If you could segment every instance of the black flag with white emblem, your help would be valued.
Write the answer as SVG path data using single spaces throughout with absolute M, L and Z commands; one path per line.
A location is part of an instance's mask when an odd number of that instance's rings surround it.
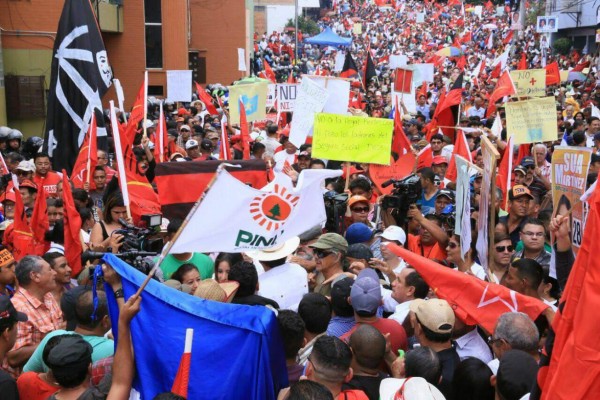
M 98 139 L 106 136 L 101 99 L 111 84 L 112 74 L 107 55 L 97 22 L 89 0 L 66 0 L 61 16 L 54 45 L 44 144 L 44 149 L 52 157 L 54 170 L 60 171 L 64 168 L 70 173 L 90 123 L 92 112 L 96 115 Z

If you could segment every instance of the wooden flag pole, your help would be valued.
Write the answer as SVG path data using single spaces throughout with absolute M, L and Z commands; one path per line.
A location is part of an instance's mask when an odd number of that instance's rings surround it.
M 171 249 L 180 236 L 185 227 L 188 225 L 191 219 L 207 194 L 216 181 L 221 172 L 227 167 L 241 168 L 241 165 L 235 165 L 227 163 L 220 163 L 215 173 L 209 182 L 201 195 L 187 215 L 185 219 L 171 240 L 166 244 L 157 261 L 134 296 L 139 296 L 151 280 L 165 258 L 169 253 Z
M 494 249 L 496 217 L 496 192 L 495 188 L 496 172 L 496 167 L 497 161 L 500 155 L 496 148 L 486 136 L 481 136 L 481 145 L 486 147 L 484 152 L 488 152 L 491 156 L 491 165 L 490 188 L 482 188 L 485 190 L 490 190 L 491 199 L 490 200 L 489 218 L 488 233 L 488 263 L 489 265 L 489 257 Z M 488 268 L 486 268 L 486 273 L 491 282 L 493 282 L 492 277 L 492 273 L 488 264 Z M 487 216 L 480 216 L 480 218 L 484 218 Z
M 92 140 L 91 129 L 95 119 L 95 113 L 92 113 L 92 115 L 89 128 L 88 129 L 88 146 L 87 163 L 86 167 L 87 173 L 86 181 L 88 186 L 88 191 L 89 193 L 89 189 L 91 170 L 90 172 L 91 166 L 91 142 Z

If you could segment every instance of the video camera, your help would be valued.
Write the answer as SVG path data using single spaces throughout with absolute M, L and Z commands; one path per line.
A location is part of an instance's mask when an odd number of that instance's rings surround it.
M 163 242 L 161 238 L 154 238 L 152 239 L 149 237 L 158 233 L 162 218 L 160 214 L 153 215 L 143 215 L 141 219 L 144 223 L 145 227 L 137 227 L 131 224 L 128 224 L 123 218 L 119 218 L 118 221 L 124 228 L 116 230 L 112 233 L 124 235 L 123 243 L 120 249 L 123 253 L 134 250 L 159 253 L 162 250 Z
M 401 227 L 405 227 L 407 220 L 407 215 L 410 205 L 414 204 L 418 201 L 422 194 L 422 191 L 420 179 L 415 173 L 407 177 L 400 180 L 391 179 L 382 183 L 382 187 L 384 188 L 390 185 L 395 186 L 391 194 L 384 197 L 380 207 L 384 210 L 392 209 L 392 215 L 396 221 L 397 225 Z
M 327 218 L 325 228 L 327 232 L 337 233 L 341 234 L 345 230 L 344 221 L 344 217 L 346 210 L 348 198 L 348 194 L 344 193 L 340 194 L 332 190 L 327 192 L 323 195 L 324 199 L 325 209 Z

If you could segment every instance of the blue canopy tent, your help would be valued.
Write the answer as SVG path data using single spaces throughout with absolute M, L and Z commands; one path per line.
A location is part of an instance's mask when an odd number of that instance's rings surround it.
M 345 38 L 341 37 L 334 33 L 330 27 L 325 27 L 325 29 L 319 34 L 313 37 L 304 40 L 305 43 L 316 45 L 335 46 L 349 46 L 353 43 L 351 38 Z

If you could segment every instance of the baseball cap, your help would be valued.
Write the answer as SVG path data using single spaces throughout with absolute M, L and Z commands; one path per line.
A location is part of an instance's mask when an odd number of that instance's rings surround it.
M 178 109 L 177 114 L 177 115 L 182 116 L 186 115 L 190 115 L 190 113 L 186 108 L 182 107 Z
M 303 151 L 298 154 L 298 158 L 303 157 L 310 158 L 310 153 L 306 151 Z
M 524 166 L 519 165 L 518 166 L 514 168 L 513 172 L 519 172 L 523 174 L 523 175 L 527 175 L 527 171 Z
M 318 240 L 314 243 L 310 244 L 309 247 L 324 250 L 333 249 L 345 252 L 347 252 L 348 247 L 348 243 L 346 239 L 340 235 L 335 233 L 326 233 L 321 235 Z
M 410 137 L 410 141 L 413 142 L 419 142 L 421 140 L 421 136 L 419 135 L 414 135 Z
M 534 166 L 535 164 L 534 158 L 530 156 L 526 156 L 521 160 L 520 165 L 525 167 L 530 166 Z
M 194 140 L 195 139 L 191 139 L 187 141 L 185 145 L 185 149 L 188 150 L 192 148 L 197 147 L 199 146 L 198 141 Z
M 179 130 L 181 131 L 186 130 L 191 132 L 191 129 L 189 125 L 182 125 Z
M 383 240 L 384 239 L 391 241 L 397 241 L 403 246 L 406 240 L 406 234 L 404 230 L 399 226 L 391 225 L 386 228 L 380 236 Z
M 19 185 L 20 189 L 22 187 L 27 187 L 33 189 L 37 191 L 38 189 L 37 185 L 33 182 L 30 180 L 25 180 Z
M 36 169 L 34 164 L 32 162 L 25 160 L 21 161 L 20 161 L 16 169 L 17 170 L 19 170 L 29 172 L 35 172 Z
M 381 400 L 393 400 L 397 399 L 412 400 L 445 400 L 444 395 L 433 385 L 427 382 L 424 378 L 418 377 L 410 377 L 405 379 L 389 378 L 384 379 L 381 381 L 379 391 Z
M 447 189 L 443 189 L 438 192 L 437 197 L 441 196 L 445 196 L 453 202 L 455 199 L 455 195 L 453 191 Z
M 351 196 L 348 201 L 348 206 L 351 207 L 355 204 L 361 202 L 363 202 L 369 204 L 369 200 L 366 197 L 358 195 L 353 195 L 355 196 Z
M 528 188 L 522 185 L 516 185 L 511 188 L 511 189 L 509 193 L 509 200 L 513 200 L 519 197 L 523 196 L 527 196 L 533 199 L 533 197 L 531 193 Z
M 346 230 L 345 237 L 349 245 L 357 243 L 362 243 L 366 242 L 372 238 L 373 233 L 371 229 L 367 225 L 363 223 L 358 222 L 350 225 Z
M 410 311 L 414 312 L 421 324 L 433 332 L 441 334 L 448 334 L 452 331 L 455 321 L 455 316 L 452 309 L 446 300 L 438 299 L 430 299 L 426 300 L 420 299 L 415 299 L 409 304 Z
M 346 256 L 354 259 L 363 260 L 369 260 L 373 257 L 373 253 L 367 245 L 362 243 L 349 244 L 348 250 Z
M 6 192 L 0 196 L 0 202 L 11 201 L 14 203 L 16 203 L 16 198 L 15 194 L 13 190 Z
M 11 324 L 15 322 L 26 322 L 28 319 L 27 315 L 23 313 L 17 311 L 11 301 L 9 296 L 3 296 L 0 296 L 0 327 L 4 327 Z
M 66 335 L 61 338 L 59 343 L 49 351 L 46 363 L 52 370 L 65 368 L 85 363 L 90 364 L 92 360 L 92 346 L 79 335 Z
M 432 165 L 436 165 L 443 164 L 443 163 L 448 164 L 448 160 L 443 156 L 434 156 L 432 160 Z
M 217 132 L 213 131 L 208 131 L 206 135 L 206 139 L 210 139 L 215 138 L 219 139 L 219 134 Z
M 357 314 L 361 315 L 361 313 L 368 314 L 374 314 L 381 303 L 382 298 L 380 282 L 376 272 L 370 268 L 366 268 L 359 273 L 351 289 L 350 297 L 353 308 Z
M 180 135 L 179 134 L 176 129 L 168 129 L 167 132 L 168 136 L 171 136 L 176 138 Z
M 203 139 L 201 142 L 200 147 L 205 150 L 211 150 L 213 149 L 213 145 L 211 141 L 208 139 Z

